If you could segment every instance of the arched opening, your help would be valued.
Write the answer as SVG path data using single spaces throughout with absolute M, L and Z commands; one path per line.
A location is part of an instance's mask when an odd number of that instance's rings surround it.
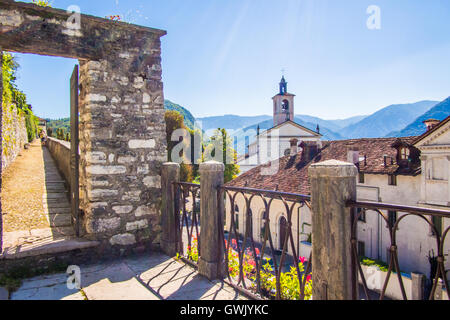
M 286 218 L 283 215 L 280 219 L 279 226 L 279 246 L 280 250 L 282 250 L 284 246 L 285 240 L 288 235 L 287 229 L 288 225 Z
M 261 215 L 260 226 L 260 237 L 261 241 L 263 241 L 265 237 L 266 227 L 267 215 L 265 210 L 264 210 Z
M 250 209 L 248 209 L 248 214 L 246 220 L 246 228 L 245 232 L 247 233 L 248 231 L 248 237 L 251 238 L 253 237 L 253 221 L 252 210 Z
M 289 111 L 289 101 L 285 99 L 285 100 L 282 101 L 282 110 L 285 112 Z

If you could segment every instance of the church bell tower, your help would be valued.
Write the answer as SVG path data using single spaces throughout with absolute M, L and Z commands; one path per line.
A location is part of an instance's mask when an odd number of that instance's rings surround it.
M 279 87 L 279 93 L 272 98 L 274 105 L 273 111 L 274 127 L 279 125 L 287 121 L 294 121 L 294 97 L 296 96 L 287 92 L 287 83 L 283 75 Z

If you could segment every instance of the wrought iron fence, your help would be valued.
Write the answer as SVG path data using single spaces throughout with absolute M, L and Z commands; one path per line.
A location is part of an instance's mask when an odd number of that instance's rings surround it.
M 200 209 L 199 205 L 200 201 L 200 185 L 191 183 L 178 182 L 173 184 L 174 188 L 175 202 L 175 229 L 174 231 L 178 240 L 177 250 L 180 257 L 187 259 L 191 262 L 197 263 L 200 252 L 199 240 L 200 230 Z
M 300 244 L 298 230 L 296 242 L 292 228 L 294 208 L 307 206 L 310 210 L 310 196 L 283 192 L 244 188 L 229 187 L 223 186 L 218 194 L 220 201 L 228 201 L 228 206 L 224 206 L 231 212 L 228 230 L 221 230 L 221 240 L 224 246 L 226 282 L 232 286 L 247 293 L 255 298 L 270 299 L 310 299 L 312 293 L 311 268 L 311 254 L 307 260 L 299 256 L 299 248 Z M 271 233 L 271 208 L 275 201 L 280 201 L 285 209 L 283 213 L 287 220 L 284 226 L 286 235 L 283 242 L 281 253 L 275 249 Z M 251 208 L 257 198 L 264 204 L 264 238 L 260 241 L 255 241 L 252 230 L 252 222 L 253 218 Z M 246 222 L 244 236 L 238 234 L 235 207 L 237 197 L 241 197 L 245 200 L 246 216 Z M 286 267 L 291 268 L 284 272 L 286 261 L 289 257 L 292 263 Z M 292 252 L 289 256 L 289 246 Z
M 354 201 L 349 201 L 346 206 L 352 209 L 352 234 L 351 245 L 353 254 L 362 283 L 365 296 L 369 300 L 371 299 L 368 286 L 358 255 L 358 250 L 357 245 L 358 241 L 357 234 L 357 225 L 362 215 L 368 212 L 373 212 L 380 216 L 385 222 L 389 232 L 390 243 L 389 260 L 389 265 L 386 277 L 380 292 L 380 301 L 385 298 L 387 289 L 393 272 L 396 273 L 402 296 L 405 301 L 407 297 L 399 263 L 398 246 L 397 239 L 399 227 L 406 219 L 413 216 L 421 219 L 429 225 L 436 240 L 437 258 L 437 262 L 434 279 L 432 279 L 432 286 L 429 299 L 434 300 L 436 289 L 441 278 L 449 298 L 450 296 L 450 290 L 447 275 L 448 270 L 445 270 L 445 255 L 444 246 L 450 227 L 443 229 L 443 224 L 437 225 L 438 223 L 433 217 L 444 219 L 450 218 L 450 211 L 427 208 L 396 205 L 383 203 Z M 395 220 L 389 217 L 389 214 L 383 213 L 382 211 L 405 213 L 402 216 Z M 360 212 L 355 211 L 360 208 Z M 355 280 L 358 281 L 357 275 Z

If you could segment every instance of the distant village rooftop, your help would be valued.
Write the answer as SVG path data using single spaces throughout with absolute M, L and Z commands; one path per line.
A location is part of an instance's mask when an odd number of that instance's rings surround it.
M 279 159 L 279 171 L 273 175 L 262 175 L 261 169 L 270 165 L 268 164 L 259 166 L 243 174 L 227 184 L 230 186 L 254 188 L 295 193 L 310 194 L 310 189 L 308 175 L 308 169 L 310 165 L 331 159 L 350 162 L 354 162 L 361 173 L 417 176 L 421 171 L 419 152 L 412 144 L 418 137 L 405 137 L 403 138 L 376 138 L 356 139 L 324 142 L 324 146 L 311 155 L 308 144 L 304 144 L 299 152 L 293 156 L 286 156 Z

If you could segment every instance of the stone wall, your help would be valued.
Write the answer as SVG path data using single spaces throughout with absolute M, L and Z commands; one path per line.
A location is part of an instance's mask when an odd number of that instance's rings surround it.
M 113 245 L 122 245 L 133 244 L 139 241 L 159 241 L 159 224 L 161 193 L 161 182 L 160 173 L 162 161 L 166 160 L 165 125 L 163 121 L 164 113 L 162 87 L 159 77 L 145 80 L 140 74 L 132 74 L 125 76 L 136 56 L 142 54 L 138 48 L 117 54 L 109 60 L 80 62 L 80 152 L 80 187 L 81 208 L 85 211 L 83 224 L 88 236 L 93 235 L 97 240 L 101 234 Z M 153 55 L 159 55 L 159 41 L 153 44 Z M 159 74 L 161 69 L 158 62 L 151 67 Z
M 19 154 L 23 149 L 25 144 L 28 143 L 28 139 L 27 134 L 24 115 L 18 113 L 15 105 L 9 105 L 2 108 L 2 127 L 3 131 L 2 138 L 2 172 L 16 159 Z
M 48 137 L 47 140 L 47 147 L 56 163 L 58 168 L 63 175 L 66 181 L 68 186 L 70 186 L 71 173 L 70 170 L 70 142 L 59 140 L 54 138 Z
M 74 58 L 80 60 L 80 95 L 79 99 L 80 129 L 80 205 L 82 212 L 82 236 L 88 239 L 101 240 L 102 246 L 119 247 L 134 245 L 159 243 L 160 233 L 161 184 L 161 165 L 167 158 L 165 131 L 161 61 L 161 37 L 167 33 L 161 30 L 144 27 L 81 14 L 79 26 L 71 24 L 73 13 L 53 8 L 45 8 L 26 3 L 0 1 L 0 47 L 8 51 Z

